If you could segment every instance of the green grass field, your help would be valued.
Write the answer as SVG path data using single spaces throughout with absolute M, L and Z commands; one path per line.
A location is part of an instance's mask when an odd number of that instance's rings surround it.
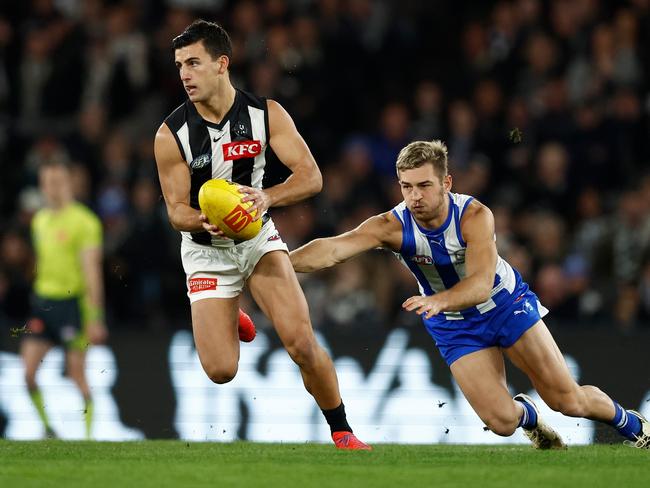
M 534 451 L 530 446 L 452 446 L 448 445 L 414 446 L 380 444 L 371 452 L 337 452 L 332 445 L 311 444 L 205 443 L 190 443 L 178 441 L 151 441 L 124 443 L 49 441 L 30 442 L 0 441 L 0 488 L 52 486 L 117 487 L 205 486 L 324 487 L 338 486 L 411 488 L 420 486 L 443 487 L 461 486 L 474 487 L 546 486 L 551 487 L 609 487 L 650 486 L 650 452 L 633 449 L 620 445 L 603 445 L 571 448 L 567 451 L 555 452 Z

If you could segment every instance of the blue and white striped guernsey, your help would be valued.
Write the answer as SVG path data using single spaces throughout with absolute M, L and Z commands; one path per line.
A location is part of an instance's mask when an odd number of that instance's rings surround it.
M 449 211 L 446 221 L 437 229 L 431 230 L 425 229 L 418 225 L 404 201 L 391 210 L 402 224 L 402 246 L 399 253 L 395 253 L 399 260 L 410 269 L 417 280 L 421 295 L 430 295 L 451 288 L 466 276 L 465 263 L 466 244 L 461 234 L 460 222 L 463 214 L 473 197 L 449 192 Z M 456 312 L 447 312 L 436 317 L 448 320 L 459 320 L 486 313 L 508 300 L 521 283 L 521 275 L 498 255 L 494 283 L 490 299 L 473 307 Z

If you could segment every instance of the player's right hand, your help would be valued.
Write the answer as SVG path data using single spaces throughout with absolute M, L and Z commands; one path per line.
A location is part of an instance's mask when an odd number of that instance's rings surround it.
M 215 225 L 211 224 L 205 214 L 201 213 L 199 216 L 199 218 L 205 231 L 209 233 L 214 236 L 223 238 L 226 235 Z
M 89 342 L 94 345 L 101 344 L 105 343 L 108 337 L 108 331 L 106 327 L 103 322 L 94 322 L 88 323 L 87 328 L 87 334 Z

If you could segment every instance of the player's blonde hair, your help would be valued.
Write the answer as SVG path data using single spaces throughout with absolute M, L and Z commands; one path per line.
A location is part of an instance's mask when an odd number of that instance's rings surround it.
M 448 150 L 445 144 L 440 140 L 434 140 L 432 141 L 415 141 L 409 144 L 402 149 L 397 157 L 396 166 L 397 174 L 401 171 L 420 167 L 427 163 L 432 164 L 436 172 L 441 179 L 448 174 Z

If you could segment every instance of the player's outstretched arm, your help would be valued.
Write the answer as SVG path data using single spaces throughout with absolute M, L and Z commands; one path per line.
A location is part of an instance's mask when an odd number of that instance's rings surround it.
M 389 213 L 373 216 L 353 230 L 334 237 L 317 239 L 291 252 L 290 257 L 295 272 L 311 272 L 330 267 L 345 261 L 365 251 L 380 247 L 386 247 L 392 249 L 399 249 L 401 245 L 401 224 Z
M 241 187 L 240 192 L 246 195 L 243 200 L 254 202 L 248 212 L 254 214 L 256 210 L 260 217 L 269 207 L 286 206 L 299 202 L 319 192 L 322 187 L 322 176 L 313 156 L 304 140 L 298 131 L 291 117 L 280 104 L 272 100 L 267 100 L 269 123 L 269 143 L 274 152 L 281 162 L 290 169 L 292 174 L 282 183 L 263 190 L 247 187 Z
M 487 300 L 490 296 L 494 281 L 497 253 L 494 237 L 494 218 L 489 208 L 475 201 L 470 204 L 463 217 L 461 224 L 461 230 L 463 237 L 467 244 L 465 259 L 466 277 L 449 289 L 430 296 L 414 296 L 404 302 L 403 307 L 410 312 L 414 310 L 419 314 L 425 314 L 425 319 L 442 312 L 453 312 L 477 305 Z
M 181 155 L 175 140 L 169 128 L 163 122 L 156 134 L 154 144 L 154 153 L 158 170 L 160 183 L 165 201 L 168 215 L 172 227 L 178 231 L 197 232 L 205 230 L 214 235 L 223 235 L 216 225 L 211 225 L 200 211 L 191 207 L 189 203 L 189 198 L 191 186 L 191 181 L 188 167 Z

